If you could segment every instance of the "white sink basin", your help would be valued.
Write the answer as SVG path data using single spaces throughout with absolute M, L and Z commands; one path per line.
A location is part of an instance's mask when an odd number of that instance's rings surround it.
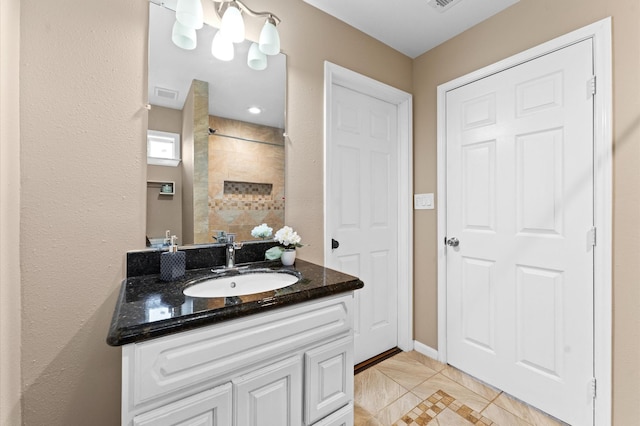
M 224 277 L 215 277 L 201 281 L 184 289 L 183 294 L 192 297 L 210 298 L 219 297 L 231 297 L 264 292 L 283 288 L 298 282 L 299 278 L 291 274 L 279 272 L 272 273 L 246 273 L 239 275 Z

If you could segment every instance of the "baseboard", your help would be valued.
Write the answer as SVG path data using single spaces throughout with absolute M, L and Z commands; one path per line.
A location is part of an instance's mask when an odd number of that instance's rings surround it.
M 438 351 L 420 342 L 416 341 L 414 341 L 414 350 L 426 356 L 435 360 L 439 360 L 438 355 Z
M 357 374 L 395 355 L 403 351 L 397 347 L 395 347 L 373 357 L 358 364 L 354 365 L 354 374 Z

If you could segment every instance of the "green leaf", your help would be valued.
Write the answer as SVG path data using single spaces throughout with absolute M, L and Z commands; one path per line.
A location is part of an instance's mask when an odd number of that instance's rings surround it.
M 266 260 L 275 260 L 280 259 L 281 256 L 283 251 L 284 251 L 282 247 L 278 246 L 274 246 L 265 252 L 265 256 Z

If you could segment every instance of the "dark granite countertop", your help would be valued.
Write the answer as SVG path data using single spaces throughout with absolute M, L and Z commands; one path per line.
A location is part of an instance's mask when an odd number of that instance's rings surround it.
M 187 271 L 183 279 L 171 282 L 162 282 L 157 274 L 152 274 L 128 277 L 122 284 L 106 342 L 114 347 L 188 330 L 281 307 L 362 288 L 364 284 L 358 278 L 301 260 L 296 260 L 295 266 L 283 267 L 279 261 L 252 263 L 249 268 L 268 268 L 274 270 L 284 269 L 301 274 L 300 280 L 291 286 L 267 292 L 227 298 L 200 298 L 185 296 L 182 292 L 193 280 L 209 276 L 214 277 L 222 274 L 211 272 L 211 268 L 192 269 Z M 236 270 L 224 274 L 239 274 Z

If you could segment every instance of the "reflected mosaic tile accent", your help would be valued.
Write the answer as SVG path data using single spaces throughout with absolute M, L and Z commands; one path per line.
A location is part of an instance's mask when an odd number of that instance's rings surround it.
M 276 211 L 283 210 L 285 205 L 284 199 L 273 199 L 272 189 L 273 185 L 269 184 L 242 182 L 224 181 L 224 195 L 222 199 L 218 198 L 210 200 L 209 206 L 217 210 L 222 211 L 228 210 L 245 211 L 255 210 L 262 211 L 267 211 L 272 210 Z
M 488 426 L 495 423 L 467 406 L 457 401 L 452 396 L 441 390 L 438 391 L 416 406 L 416 407 L 393 424 L 393 426 L 420 426 L 427 425 L 441 413 L 445 410 L 450 410 L 472 424 L 479 426 Z
M 269 183 L 254 183 L 246 182 L 224 181 L 224 196 L 229 198 L 250 199 L 271 199 L 273 185 Z
M 247 210 L 245 211 L 254 210 L 262 211 L 269 210 L 284 210 L 284 200 L 267 200 L 253 201 L 231 200 L 226 199 L 222 200 L 217 199 L 212 201 L 209 205 L 215 209 L 220 211 L 227 210 Z

